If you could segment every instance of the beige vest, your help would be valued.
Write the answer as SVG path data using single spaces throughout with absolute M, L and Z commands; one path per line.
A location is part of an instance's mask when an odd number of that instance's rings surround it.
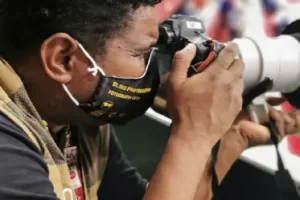
M 53 185 L 57 197 L 62 200 L 76 200 L 76 196 L 72 187 L 72 185 L 67 164 L 62 153 L 56 144 L 45 125 L 43 125 L 42 120 L 31 102 L 23 85 L 21 80 L 11 67 L 4 60 L 0 60 L 0 112 L 2 113 L 19 126 L 27 135 L 36 146 L 40 149 L 43 159 L 47 165 L 49 170 L 49 178 Z M 85 200 L 97 200 L 97 191 L 101 183 L 101 181 L 107 161 L 111 128 L 108 124 L 100 127 L 83 127 L 79 128 L 78 141 L 80 141 L 78 148 L 80 153 L 81 167 L 83 182 L 83 187 L 85 194 Z

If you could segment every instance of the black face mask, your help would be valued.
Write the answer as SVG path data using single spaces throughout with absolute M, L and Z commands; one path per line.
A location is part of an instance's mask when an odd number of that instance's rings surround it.
M 81 104 L 76 100 L 65 85 L 62 86 L 73 102 L 88 115 L 97 120 L 100 124 L 104 122 L 109 123 L 123 124 L 131 120 L 144 114 L 147 110 L 152 105 L 159 86 L 159 76 L 157 64 L 157 60 L 155 57 L 155 51 L 152 50 L 146 64 L 145 72 L 141 77 L 135 78 L 110 77 L 105 75 L 104 71 L 96 64 L 93 58 L 87 53 L 83 47 L 79 43 L 79 47 L 92 63 L 94 66 L 88 69 L 95 77 L 99 72 L 100 76 L 99 84 L 91 101 L 92 102 Z

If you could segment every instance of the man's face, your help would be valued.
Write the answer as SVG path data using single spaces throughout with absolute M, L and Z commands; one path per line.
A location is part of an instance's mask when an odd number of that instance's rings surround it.
M 49 85 L 48 90 L 39 92 L 47 102 L 48 106 L 41 104 L 40 97 L 35 98 L 38 88 L 30 86 L 27 87 L 29 94 L 42 117 L 58 120 L 56 123 L 62 123 L 60 119 L 67 118 L 72 118 L 72 116 L 75 105 L 62 89 L 62 84 L 66 85 L 70 92 L 78 102 L 82 103 L 89 102 L 92 98 L 95 91 L 98 86 L 100 77 L 99 73 L 95 76 L 88 72 L 88 68 L 92 67 L 89 59 L 84 55 L 82 51 L 77 45 L 74 39 L 65 34 L 56 34 L 45 41 L 41 47 L 41 61 L 44 67 L 43 72 L 48 80 L 47 83 L 43 80 L 36 80 L 37 79 L 42 79 L 42 76 L 35 78 L 36 81 Z M 125 29 L 124 33 L 118 34 L 108 40 L 105 47 L 98 48 L 105 48 L 105 53 L 101 55 L 96 55 L 92 57 L 108 76 L 129 77 L 138 77 L 142 75 L 145 69 L 145 58 L 149 53 L 152 47 L 156 42 L 158 38 L 158 23 L 155 8 L 151 7 L 141 7 L 132 15 L 132 20 L 129 24 L 128 28 Z
M 133 21 L 129 25 L 126 31 L 109 40 L 106 45 L 104 55 L 97 55 L 93 58 L 100 67 L 104 70 L 105 74 L 109 76 L 126 77 L 138 77 L 142 75 L 145 69 L 145 57 L 150 54 L 151 49 L 158 39 L 158 22 L 156 16 L 155 8 L 151 7 L 144 7 L 137 10 L 133 17 Z M 87 66 L 78 66 L 79 73 L 75 76 L 72 86 L 72 91 L 80 97 L 77 98 L 82 98 L 81 101 L 89 101 L 98 83 L 99 79 L 92 76 L 87 71 Z M 87 79 L 84 84 L 84 86 L 82 80 Z M 81 88 L 85 87 L 85 89 Z
M 157 21 L 155 9 L 150 7 L 139 9 L 133 18 L 133 22 L 129 26 L 128 30 L 112 40 L 108 42 L 106 50 L 106 54 L 102 60 L 101 57 L 96 57 L 96 61 L 104 70 L 108 75 L 114 75 L 122 77 L 138 77 L 142 75 L 145 69 L 145 57 L 149 54 L 151 49 L 156 42 L 158 38 L 158 21 Z

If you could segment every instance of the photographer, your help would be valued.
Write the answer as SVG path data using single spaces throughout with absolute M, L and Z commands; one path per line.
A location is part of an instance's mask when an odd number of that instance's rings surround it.
M 235 119 L 241 110 L 243 86 L 242 76 L 243 70 L 243 63 L 234 57 L 240 52 L 234 43 L 228 44 L 215 61 L 202 73 L 187 79 L 186 72 L 195 54 L 195 46 L 190 44 L 174 56 L 168 91 L 169 112 L 173 122 L 165 152 L 153 177 L 148 184 L 129 163 L 122 151 L 110 124 L 124 123 L 143 114 L 152 103 L 159 84 L 155 53 L 151 48 L 158 38 L 158 25 L 154 6 L 158 0 L 101 1 L 89 0 L 84 1 L 50 0 L 39 1 L 31 0 L 1 0 L 0 5 L 0 54 L 2 58 L 0 66 L 0 103 L 0 199 L 74 200 L 115 199 L 144 199 L 185 200 L 194 199 L 197 190 L 199 195 L 207 195 L 210 175 L 206 167 L 212 146 L 222 137 L 218 172 L 222 178 L 231 164 L 250 143 L 263 143 L 269 139 L 266 130 L 252 122 Z M 222 153 L 236 151 L 230 159 Z M 246 131 L 257 127 L 256 135 Z M 232 141 L 238 143 L 228 145 Z M 235 120 L 237 125 L 232 126 Z

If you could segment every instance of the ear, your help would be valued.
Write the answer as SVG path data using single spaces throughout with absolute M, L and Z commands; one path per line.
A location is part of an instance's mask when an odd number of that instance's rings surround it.
M 43 65 L 45 72 L 51 79 L 62 84 L 65 84 L 71 81 L 72 77 L 72 63 L 70 62 L 71 58 L 74 54 L 78 47 L 76 40 L 72 38 L 72 37 L 65 33 L 58 33 L 53 35 L 43 42 L 40 49 L 40 54 Z

